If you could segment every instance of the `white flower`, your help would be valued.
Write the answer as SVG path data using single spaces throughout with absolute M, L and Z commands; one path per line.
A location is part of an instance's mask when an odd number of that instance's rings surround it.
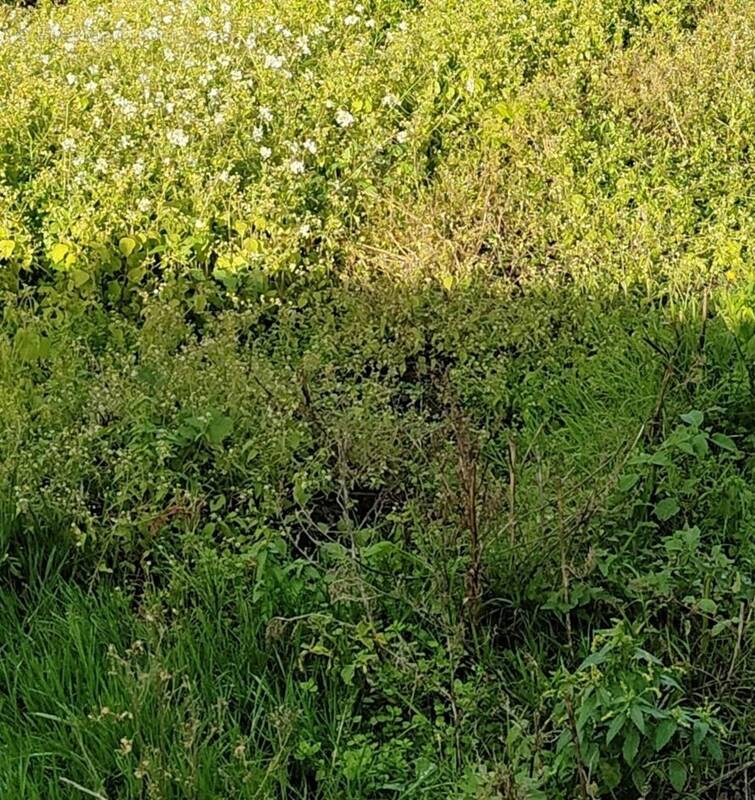
M 383 106 L 392 108 L 398 106 L 400 101 L 396 95 L 392 93 L 387 93 L 382 99 L 381 103 Z
M 474 94 L 475 88 L 475 83 L 474 79 L 470 77 L 466 80 L 465 87 L 466 91 L 470 94 Z
M 311 154 L 316 154 L 317 150 L 317 146 L 315 142 L 311 139 L 307 139 L 303 144 L 303 148 Z
M 142 175 L 144 171 L 144 162 L 140 159 L 133 164 L 132 169 L 133 174 L 138 177 Z
M 70 137 L 67 137 L 62 140 L 61 145 L 64 152 L 72 152 L 76 147 L 76 143 L 74 139 Z
M 225 115 L 221 112 L 216 112 L 213 118 L 215 125 L 220 126 L 222 125 L 225 120 Z
M 240 70 L 236 69 L 237 70 L 233 70 L 230 74 L 231 80 L 235 82 L 239 82 L 243 79 L 243 74 Z
M 126 149 L 130 147 L 133 143 L 132 139 L 128 135 L 124 135 L 120 137 L 119 143 L 122 149 Z
M 75 85 L 77 82 L 77 77 L 75 74 L 69 73 L 66 77 L 67 82 L 71 86 Z
M 141 198 L 138 203 L 137 207 L 140 212 L 145 213 L 150 210 L 151 206 L 151 201 L 147 198 Z
M 280 55 L 267 54 L 265 59 L 264 66 L 267 68 L 276 70 L 281 68 L 285 60 L 285 56 Z
M 299 228 L 298 232 L 300 236 L 305 237 L 309 235 L 311 231 L 310 225 L 304 222 Z
M 345 16 L 344 23 L 347 26 L 351 26 L 356 25 L 359 21 L 359 17 L 353 14 L 346 17 Z
M 305 166 L 303 161 L 296 159 L 291 159 L 289 162 L 289 170 L 294 174 L 303 174 L 305 170 Z
M 343 109 L 339 109 L 335 115 L 335 120 L 338 125 L 343 128 L 347 128 L 351 126 L 354 122 L 354 118 L 352 114 L 348 111 Z
M 101 174 L 107 171 L 108 165 L 107 161 L 103 157 L 99 157 L 95 163 L 95 169 L 97 173 Z
M 264 122 L 271 122 L 273 118 L 273 114 L 269 108 L 264 106 L 259 109 L 259 115 L 260 119 Z
M 401 144 L 406 143 L 408 136 L 408 132 L 405 130 L 400 130 L 396 135 L 396 140 Z
M 255 126 L 252 131 L 252 137 L 255 142 L 261 141 L 263 137 L 263 130 L 261 126 Z
M 296 41 L 296 46 L 299 51 L 304 55 L 309 55 L 311 52 L 309 45 L 309 41 L 307 35 L 303 35 L 298 37 Z
M 262 160 L 268 160 L 272 154 L 272 152 L 270 148 L 266 146 L 260 146 L 260 156 Z
M 174 145 L 182 148 L 188 144 L 189 138 L 182 128 L 178 128 L 170 131 L 169 130 L 168 137 L 169 142 Z

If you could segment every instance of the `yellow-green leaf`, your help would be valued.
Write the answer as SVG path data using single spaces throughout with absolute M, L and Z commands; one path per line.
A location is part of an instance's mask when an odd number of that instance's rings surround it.
M 4 239 L 0 241 L 0 258 L 7 259 L 11 256 L 15 247 L 15 242 L 10 239 Z
M 50 252 L 50 256 L 53 262 L 57 264 L 61 263 L 69 252 L 69 246 L 64 243 L 57 243 L 52 248 Z
M 136 249 L 137 243 L 133 238 L 129 237 L 122 237 L 119 242 L 119 247 L 120 251 L 124 256 L 128 258 L 133 252 Z
M 73 269 L 70 273 L 74 284 L 78 289 L 85 284 L 89 279 L 89 273 L 83 270 L 77 269 Z

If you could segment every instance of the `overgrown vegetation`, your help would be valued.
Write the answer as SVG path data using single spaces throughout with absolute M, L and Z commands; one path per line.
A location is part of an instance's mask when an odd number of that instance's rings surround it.
M 0 796 L 12 798 L 487 798 L 748 798 L 755 751 L 751 735 L 755 409 L 755 297 L 750 248 L 754 224 L 750 153 L 755 134 L 755 7 L 751 2 L 480 0 L 331 2 L 72 2 L 5 5 L 0 12 L 0 592 Z

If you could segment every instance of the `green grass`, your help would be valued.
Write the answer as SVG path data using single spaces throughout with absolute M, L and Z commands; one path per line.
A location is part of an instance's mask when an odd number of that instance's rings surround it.
M 752 757 L 753 454 L 755 450 L 755 296 L 750 245 L 755 217 L 748 156 L 755 132 L 755 6 L 750 2 L 410 2 L 156 3 L 76 0 L 0 10 L 0 84 L 7 86 L 0 120 L 0 796 L 12 798 L 139 800 L 210 798 L 565 800 L 745 796 Z

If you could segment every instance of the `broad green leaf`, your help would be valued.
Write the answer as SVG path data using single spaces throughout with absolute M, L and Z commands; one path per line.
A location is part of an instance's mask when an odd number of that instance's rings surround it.
M 146 273 L 146 269 L 142 266 L 138 266 L 133 268 L 128 271 L 127 275 L 129 282 L 134 283 L 134 284 L 139 283 Z
M 638 751 L 640 739 L 640 735 L 635 727 L 630 727 L 624 739 L 622 750 L 623 757 L 627 764 L 631 766 L 634 762 Z
M 702 412 L 698 410 L 693 410 L 685 414 L 681 415 L 681 419 L 686 423 L 691 426 L 695 427 L 699 427 L 703 424 L 704 416 Z
M 677 724 L 675 720 L 671 719 L 665 719 L 659 723 L 655 731 L 654 741 L 654 745 L 656 752 L 661 751 L 674 735 L 677 729 Z
M 636 485 L 640 478 L 639 474 L 629 474 L 621 477 L 618 482 L 618 489 L 622 492 L 626 492 L 633 488 Z
M 626 719 L 624 714 L 618 714 L 611 722 L 608 729 L 606 737 L 606 743 L 609 744 L 622 729 Z
M 654 511 L 657 518 L 661 521 L 665 521 L 671 518 L 679 511 L 680 507 L 675 497 L 667 497 L 660 501 L 655 506 Z
M 714 735 L 708 735 L 704 740 L 706 748 L 710 754 L 717 763 L 723 763 L 723 755 L 720 744 Z
M 78 269 L 73 269 L 70 274 L 73 282 L 76 287 L 79 288 L 85 284 L 89 280 L 90 276 L 86 271 Z
M 635 725 L 640 732 L 644 735 L 645 733 L 645 725 L 644 716 L 642 711 L 637 705 L 633 705 L 630 709 L 630 716 Z
M 669 466 L 671 462 L 669 458 L 663 452 L 657 452 L 646 458 L 648 463 L 658 466 Z
M 700 610 L 704 613 L 709 614 L 715 614 L 717 610 L 717 604 L 712 599 L 708 598 L 703 598 L 698 601 L 697 605 Z
M 710 727 L 708 723 L 697 720 L 693 726 L 693 744 L 698 747 L 699 745 L 708 733 Z
M 362 553 L 363 557 L 369 559 L 377 556 L 378 557 L 390 552 L 394 549 L 394 544 L 387 540 L 382 540 L 373 543 L 363 549 Z
M 644 794 L 647 789 L 647 773 L 642 767 L 637 767 L 632 772 L 632 780 L 638 792 L 644 795 Z
M 675 791 L 679 792 L 683 791 L 687 781 L 687 768 L 682 761 L 678 759 L 674 759 L 669 764 L 668 770 L 670 782 Z
M 737 454 L 739 451 L 734 441 L 726 435 L 721 433 L 714 433 L 711 438 L 716 445 L 723 449 Z
M 122 237 L 119 242 L 119 249 L 122 254 L 127 258 L 133 253 L 136 248 L 137 244 L 136 240 L 130 237 Z
M 207 432 L 207 438 L 210 443 L 214 445 L 220 445 L 223 441 L 230 433 L 233 426 L 233 422 L 231 418 L 225 415 L 215 415 L 208 425 Z
M 709 451 L 707 438 L 707 434 L 703 433 L 697 433 L 692 439 L 692 443 L 696 456 L 703 458 Z

